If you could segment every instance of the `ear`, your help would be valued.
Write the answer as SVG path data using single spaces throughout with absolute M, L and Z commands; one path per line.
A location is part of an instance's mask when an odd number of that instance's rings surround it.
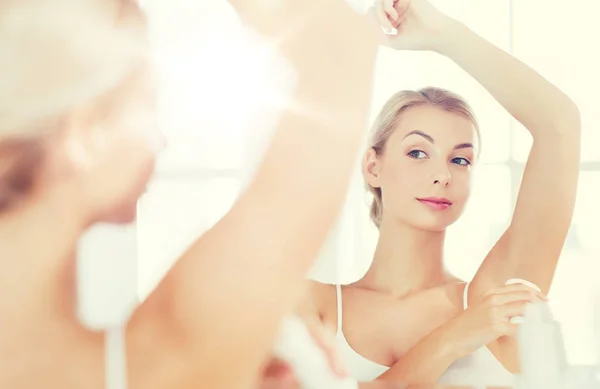
M 61 169 L 63 169 L 63 173 L 75 174 L 79 174 L 87 172 L 91 165 L 91 155 L 92 151 L 91 147 L 89 125 L 86 127 L 87 123 L 86 119 L 82 117 L 79 112 L 72 112 L 62 121 L 60 130 L 56 132 L 54 149 L 58 151 L 62 158 L 58 157 L 55 159 Z
M 362 165 L 363 175 L 366 182 L 372 187 L 377 188 L 381 187 L 379 180 L 382 161 L 373 148 L 369 148 L 369 149 L 365 154 Z

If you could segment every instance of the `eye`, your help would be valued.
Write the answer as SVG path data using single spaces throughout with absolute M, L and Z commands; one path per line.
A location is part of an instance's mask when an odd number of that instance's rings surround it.
M 417 159 L 422 159 L 427 157 L 427 155 L 424 151 L 418 150 L 412 150 L 407 154 L 410 158 Z
M 471 163 L 468 159 L 461 157 L 456 157 L 458 158 L 453 158 L 451 161 L 452 163 L 463 166 L 467 166 L 471 165 Z

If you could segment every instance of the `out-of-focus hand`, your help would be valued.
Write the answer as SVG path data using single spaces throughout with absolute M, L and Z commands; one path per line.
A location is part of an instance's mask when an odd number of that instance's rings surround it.
M 298 22 L 303 21 L 310 25 L 318 20 L 322 22 L 327 21 L 327 26 L 332 30 L 338 25 L 353 23 L 367 19 L 357 14 L 344 0 L 304 0 L 300 2 L 289 0 L 228 0 L 241 18 L 252 27 L 268 35 L 281 33 L 286 31 L 291 32 L 298 27 Z M 366 21 L 359 24 L 367 25 Z
M 376 24 L 372 18 L 359 15 L 343 0 L 304 0 L 300 2 L 289 0 L 265 0 L 261 1 L 241 0 L 229 0 L 235 10 L 247 26 L 258 32 L 276 45 L 281 52 L 293 62 L 313 60 L 322 67 L 327 67 L 328 62 L 335 66 L 348 61 L 348 57 L 375 56 L 380 41 Z
M 300 389 L 300 385 L 288 363 L 277 358 L 271 358 L 266 364 L 262 372 L 261 380 L 258 389 Z
M 314 340 L 319 346 L 321 350 L 325 354 L 331 369 L 334 373 L 341 378 L 345 378 L 347 373 L 339 357 L 334 340 L 334 335 L 320 322 L 316 319 L 306 319 L 305 323 L 310 333 Z M 288 389 L 300 388 L 300 384 L 297 379 L 291 366 L 284 361 L 278 358 L 273 357 L 266 362 L 262 375 L 262 379 L 260 389 L 271 389 L 275 388 Z

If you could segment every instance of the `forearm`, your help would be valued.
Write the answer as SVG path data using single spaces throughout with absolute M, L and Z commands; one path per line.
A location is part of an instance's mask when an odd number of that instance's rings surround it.
M 445 334 L 444 327 L 440 327 L 419 342 L 404 355 L 386 372 L 377 379 L 382 380 L 396 381 L 411 384 L 433 384 L 437 382 L 442 375 L 459 356 L 452 346 Z
M 574 117 L 578 115 L 578 111 L 572 100 L 556 87 L 528 66 L 509 54 L 484 39 L 459 22 L 449 23 L 449 25 L 436 48 L 439 53 L 449 57 L 485 87 L 491 94 L 510 114 L 527 128 L 535 139 L 552 133 L 577 130 L 572 124 Z

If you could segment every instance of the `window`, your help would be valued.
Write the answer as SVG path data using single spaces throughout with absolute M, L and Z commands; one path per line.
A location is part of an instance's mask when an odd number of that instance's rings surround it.
M 600 142 L 600 134 L 598 127 L 600 116 L 600 107 L 597 103 L 596 92 L 600 86 L 600 77 L 598 73 L 600 59 L 590 48 L 598 46 L 594 38 L 600 33 L 600 25 L 593 21 L 593 15 L 600 10 L 600 4 L 583 0 L 570 1 L 567 11 L 556 2 L 534 0 L 523 2 L 514 0 L 514 54 L 553 82 L 575 100 L 581 111 L 583 129 L 582 152 L 583 163 L 600 161 L 600 152 L 597 146 Z M 525 136 L 523 131 L 515 129 L 515 159 L 524 162 L 528 148 L 524 146 L 528 141 L 521 141 Z M 561 28 L 556 28 L 556 20 L 560 20 Z M 536 27 L 532 28 L 532 21 L 536 22 Z M 544 16 L 540 17 L 541 8 Z
M 139 203 L 138 232 L 140 261 L 138 262 L 140 297 L 143 299 L 162 277 L 172 264 L 196 238 L 216 223 L 229 209 L 237 197 L 240 187 L 240 181 L 235 177 L 225 177 L 218 174 L 214 177 L 180 178 L 166 178 L 158 179 Z
M 596 225 L 600 211 L 597 201 L 600 191 L 600 133 L 598 129 L 600 114 L 595 92 L 600 86 L 598 71 L 600 60 L 591 47 L 595 47 L 594 39 L 600 32 L 600 25 L 593 21 L 593 15 L 600 10 L 598 3 L 576 0 L 569 3 L 568 9 L 557 2 L 535 0 L 526 2 L 514 1 L 514 54 L 531 66 L 569 95 L 579 106 L 582 118 L 582 162 L 578 196 L 571 234 L 567 242 L 557 271 L 550 298 L 550 303 L 557 318 L 562 324 L 569 360 L 575 364 L 591 364 L 597 362 L 600 343 L 598 337 L 600 333 L 594 334 L 593 326 L 600 323 L 595 317 L 600 306 L 596 290 L 599 279 L 598 265 L 594 259 L 598 257 L 599 249 Z M 532 140 L 519 124 L 513 127 L 512 155 L 517 162 L 524 163 Z M 561 27 L 556 29 L 556 23 L 559 19 Z
M 221 43 L 219 39 L 227 40 L 231 36 L 225 33 L 237 21 L 227 2 L 178 0 L 166 2 L 150 0 L 146 5 L 151 23 L 151 37 L 156 48 L 160 74 L 159 81 L 159 118 L 169 146 L 159 159 L 156 176 L 148 192 L 139 202 L 138 232 L 139 248 L 139 295 L 142 301 L 160 280 L 176 259 L 192 242 L 221 218 L 233 204 L 242 184 L 241 170 L 244 164 L 245 148 L 242 123 L 244 119 L 234 107 L 238 99 L 247 97 L 235 92 L 236 83 L 240 90 L 244 90 L 243 79 L 237 79 L 230 74 L 237 64 L 230 57 L 233 50 L 214 50 Z

